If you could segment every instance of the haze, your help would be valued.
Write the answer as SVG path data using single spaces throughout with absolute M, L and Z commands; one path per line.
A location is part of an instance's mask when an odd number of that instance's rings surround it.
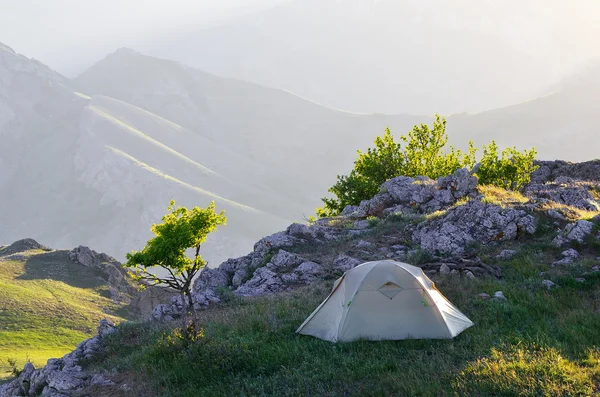
M 221 21 L 246 13 L 259 10 L 284 0 L 171 0 L 167 2 L 160 0 L 114 0 L 92 1 L 68 0 L 2 0 L 0 18 L 0 41 L 8 43 L 20 52 L 44 62 L 65 75 L 72 76 L 79 73 L 103 56 L 117 48 L 127 46 L 143 51 L 163 41 L 193 29 L 210 26 Z

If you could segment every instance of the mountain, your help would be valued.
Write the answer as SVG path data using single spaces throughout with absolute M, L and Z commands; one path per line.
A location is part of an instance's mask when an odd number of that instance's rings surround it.
M 597 142 L 598 126 L 597 120 L 598 108 L 597 102 L 600 97 L 600 62 L 591 64 L 550 87 L 552 91 L 547 95 L 524 102 L 475 114 L 459 114 L 450 117 L 448 121 L 448 132 L 452 140 L 457 143 L 463 143 L 468 139 L 472 139 L 478 144 L 483 144 L 493 139 L 501 146 L 536 147 L 540 158 L 547 159 L 558 158 L 571 161 L 579 161 L 598 158 L 599 146 Z
M 330 0 L 295 0 L 284 2 L 268 10 L 245 16 L 230 23 L 198 31 L 172 40 L 151 52 L 158 56 L 175 60 L 220 75 L 233 77 L 287 90 L 330 107 L 360 112 L 403 113 L 424 114 L 481 111 L 522 101 L 540 92 L 567 69 L 550 49 L 557 47 L 545 42 L 556 27 L 551 17 L 539 9 L 546 5 L 530 1 L 510 5 L 468 1 Z M 547 36 L 530 30 L 531 18 Z M 507 12 L 517 6 L 520 12 Z M 523 33 L 515 38 L 515 31 Z
M 355 147 L 366 146 L 388 122 L 377 116 L 350 114 L 329 109 L 285 92 L 235 80 L 220 78 L 168 61 L 145 56 L 124 48 L 110 55 L 72 82 L 40 64 L 2 47 L 0 67 L 0 105 L 2 146 L 0 150 L 0 190 L 4 195 L 0 216 L 0 240 L 9 241 L 28 235 L 57 247 L 65 247 L 82 244 L 94 246 L 121 259 L 131 249 L 140 249 L 150 236 L 149 226 L 160 219 L 171 198 L 185 206 L 206 205 L 212 200 L 228 214 L 229 224 L 207 242 L 205 256 L 213 264 L 242 252 L 256 239 L 312 212 L 337 173 L 344 172 L 352 163 Z M 412 116 L 396 116 L 397 128 L 406 129 L 422 118 Z M 346 143 L 352 144 L 353 150 L 342 150 Z

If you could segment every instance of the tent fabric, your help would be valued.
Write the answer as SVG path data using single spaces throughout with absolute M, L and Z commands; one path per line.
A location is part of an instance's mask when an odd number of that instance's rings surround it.
M 333 342 L 342 341 L 352 341 L 360 339 L 375 340 L 428 339 L 451 339 L 474 324 L 436 289 L 434 284 L 418 267 L 390 260 L 364 263 L 348 271 L 335 282 L 331 293 L 302 324 L 296 332 Z

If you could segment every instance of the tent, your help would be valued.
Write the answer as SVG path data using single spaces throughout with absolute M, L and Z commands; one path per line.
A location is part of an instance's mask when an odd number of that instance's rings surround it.
M 359 339 L 378 340 L 423 339 L 451 339 L 474 324 L 435 288 L 433 283 L 418 267 L 390 260 L 383 260 L 364 263 L 348 271 L 335 282 L 331 293 L 295 332 L 334 342 L 341 341 L 351 341 Z

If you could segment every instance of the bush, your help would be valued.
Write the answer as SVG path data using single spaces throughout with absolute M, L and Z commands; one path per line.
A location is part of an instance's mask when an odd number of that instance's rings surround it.
M 433 130 L 426 124 L 414 126 L 407 136 L 400 136 L 400 142 L 396 142 L 389 129 L 386 129 L 384 135 L 375 139 L 375 148 L 370 148 L 365 152 L 358 151 L 358 156 L 353 169 L 348 176 L 338 176 L 336 184 L 328 190 L 336 198 L 323 198 L 324 207 L 317 209 L 318 216 L 331 216 L 339 214 L 347 205 L 358 205 L 362 200 L 369 199 L 379 192 L 380 185 L 389 179 L 401 175 L 413 177 L 423 175 L 434 179 L 443 176 L 451 174 L 458 169 L 465 167 L 471 168 L 475 163 L 475 149 L 470 141 L 468 153 L 464 153 L 450 146 L 448 152 L 444 151 L 449 137 L 445 134 L 446 120 L 437 114 L 433 123 Z
M 487 146 L 483 145 L 483 155 L 476 173 L 480 184 L 497 186 L 509 190 L 519 190 L 530 182 L 531 173 L 539 167 L 534 165 L 534 161 L 537 153 L 534 147 L 528 151 L 518 152 L 514 147 L 503 150 L 500 157 L 498 155 L 498 148 L 494 140 Z
M 317 216 L 324 217 L 337 215 L 348 205 L 359 205 L 361 201 L 369 199 L 379 192 L 380 187 L 386 180 L 399 176 L 417 177 L 424 176 L 434 179 L 451 174 L 461 168 L 471 169 L 476 161 L 476 149 L 470 141 L 466 153 L 449 146 L 445 151 L 448 137 L 445 131 L 447 120 L 436 114 L 432 129 L 426 124 L 414 126 L 407 136 L 400 136 L 400 142 L 396 142 L 389 129 L 386 129 L 384 135 L 375 139 L 375 147 L 364 152 L 358 151 L 358 157 L 354 164 L 354 169 L 347 175 L 337 176 L 337 182 L 328 190 L 334 197 L 322 199 L 324 207 L 317 209 Z M 533 164 L 537 152 L 533 149 L 519 153 L 514 147 L 505 149 L 499 158 L 497 144 L 493 141 L 487 146 L 483 145 L 483 155 L 476 172 L 481 184 L 497 186 L 505 189 L 519 190 L 530 181 L 530 175 L 538 167 Z

